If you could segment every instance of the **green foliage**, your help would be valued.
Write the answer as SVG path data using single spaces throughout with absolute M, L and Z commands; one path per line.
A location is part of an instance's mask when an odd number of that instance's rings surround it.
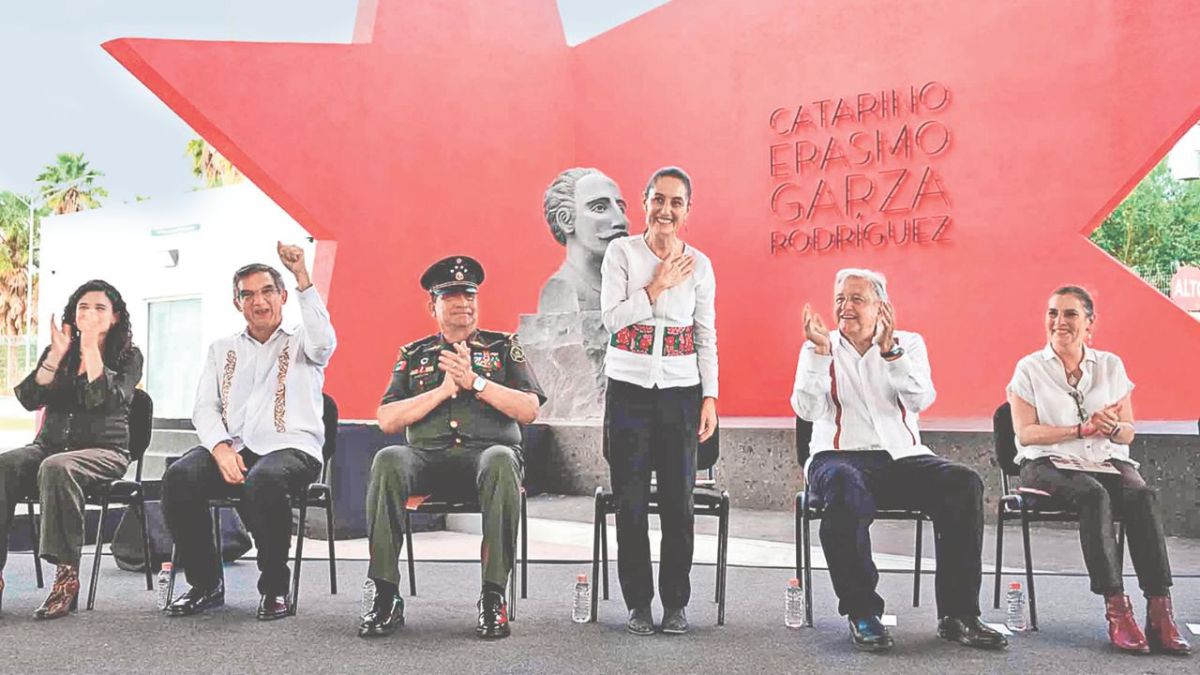
M 108 197 L 108 192 L 102 187 L 95 184 L 95 179 L 105 176 L 101 171 L 91 168 L 81 153 L 59 153 L 56 158 L 56 162 L 45 167 L 35 180 L 39 184 L 41 196 L 47 207 L 55 214 L 70 213 L 100 206 L 99 197 Z
M 184 154 L 191 160 L 193 174 L 203 180 L 205 187 L 212 188 L 239 183 L 245 178 L 237 168 L 206 141 L 198 137 L 188 141 Z
M 1165 293 L 1171 276 L 1181 264 L 1200 264 L 1200 181 L 1178 181 L 1172 178 L 1164 160 L 1149 173 L 1091 235 L 1091 240 Z
M 27 266 L 29 258 L 30 215 L 28 203 L 33 197 L 21 197 L 8 191 L 0 192 L 0 335 L 16 335 L 24 333 L 27 312 L 31 305 L 28 301 L 29 281 L 27 274 Z M 34 237 L 35 257 L 42 213 L 34 212 Z

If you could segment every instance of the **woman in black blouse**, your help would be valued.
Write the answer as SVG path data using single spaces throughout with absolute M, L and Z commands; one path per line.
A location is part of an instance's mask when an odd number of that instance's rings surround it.
M 93 279 L 75 290 L 63 311 L 61 328 L 51 317 L 51 345 L 43 352 L 36 368 L 14 390 L 19 401 L 30 411 L 44 408 L 44 422 L 33 444 L 0 453 L 0 541 L 6 542 L 15 504 L 36 489 L 41 503 L 40 556 L 57 566 L 55 582 L 45 602 L 34 613 L 38 619 L 65 617 L 75 606 L 79 588 L 78 570 L 84 536 L 84 493 L 92 488 L 123 476 L 129 463 L 128 415 L 134 388 L 142 376 L 143 356 L 132 344 L 128 311 L 119 291 L 106 282 Z M 0 573 L 7 557 L 7 546 L 0 546 Z M 3 591 L 3 579 L 0 575 L 0 598 Z

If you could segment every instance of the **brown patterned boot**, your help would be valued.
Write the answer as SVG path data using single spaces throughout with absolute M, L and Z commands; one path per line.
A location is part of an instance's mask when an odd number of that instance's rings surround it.
M 35 612 L 35 619 L 53 619 L 65 616 L 77 607 L 78 594 L 80 589 L 77 567 L 59 564 L 57 568 L 55 580 L 49 595 L 43 603 Z
M 0 609 L 2 609 L 2 605 L 3 593 L 5 585 L 2 573 L 0 570 Z

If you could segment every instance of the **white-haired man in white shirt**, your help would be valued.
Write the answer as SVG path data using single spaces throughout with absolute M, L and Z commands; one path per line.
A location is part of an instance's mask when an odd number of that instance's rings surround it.
M 819 534 L 842 615 L 848 616 L 852 640 L 859 649 L 875 651 L 889 649 L 894 641 L 880 621 L 885 604 L 876 591 L 878 572 L 872 560 L 869 532 L 877 507 L 918 508 L 933 519 L 936 536 L 936 591 L 940 637 L 975 647 L 1001 648 L 1007 645 L 1005 637 L 979 621 L 983 511 L 981 478 L 970 468 L 938 457 L 921 442 L 918 418 L 936 399 L 925 344 L 920 334 L 895 330 L 895 310 L 888 300 L 886 280 L 880 273 L 864 269 L 842 269 L 836 276 L 834 291 L 835 330 L 828 330 L 820 315 L 805 304 L 803 315 L 806 340 L 800 353 L 791 402 L 796 415 L 814 424 L 807 471 L 810 499 L 824 507 Z

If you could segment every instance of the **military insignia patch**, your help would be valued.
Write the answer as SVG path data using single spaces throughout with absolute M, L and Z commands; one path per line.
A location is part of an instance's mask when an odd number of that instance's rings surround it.
M 487 350 L 483 350 L 472 354 L 472 360 L 475 367 L 490 372 L 500 369 L 501 363 L 500 354 Z
M 510 349 L 509 355 L 512 361 L 518 363 L 523 363 L 526 359 L 523 349 L 518 340 L 515 334 L 511 336 Z
M 407 367 L 407 356 L 403 347 L 398 352 L 396 359 L 396 363 L 394 368 L 394 372 L 399 372 L 405 370 Z

